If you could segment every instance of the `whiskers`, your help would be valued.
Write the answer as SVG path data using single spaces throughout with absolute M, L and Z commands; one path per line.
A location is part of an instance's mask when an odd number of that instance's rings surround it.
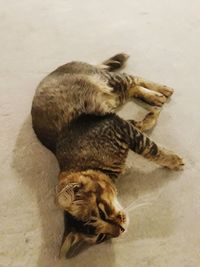
M 125 209 L 126 212 L 131 212 L 137 210 L 137 209 L 142 207 L 145 206 L 149 205 L 153 205 L 158 198 L 160 196 L 161 192 L 156 196 L 148 195 L 142 198 L 140 198 L 130 203 Z

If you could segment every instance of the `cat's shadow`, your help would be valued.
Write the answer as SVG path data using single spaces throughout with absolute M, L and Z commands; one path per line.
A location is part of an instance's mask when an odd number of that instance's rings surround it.
M 100 267 L 104 266 L 111 267 L 115 266 L 115 257 L 113 247 L 111 242 L 106 243 L 94 246 L 82 246 L 78 252 L 74 253 L 73 257 L 59 259 L 59 253 L 64 227 L 64 223 L 63 212 L 58 209 L 54 202 L 55 190 L 59 170 L 57 161 L 53 154 L 40 144 L 32 129 L 31 117 L 29 116 L 25 121 L 19 132 L 13 153 L 12 167 L 15 169 L 17 176 L 20 181 L 25 187 L 28 193 L 36 195 L 38 209 L 39 211 L 38 229 L 41 230 L 41 234 L 42 244 L 40 245 L 40 252 L 37 264 L 38 267 L 54 266 L 55 267 L 63 267 L 68 264 L 71 266 L 76 267 L 80 266 L 80 262 L 82 262 L 84 266 L 90 267 L 91 266 Z M 27 242 L 31 243 L 30 238 Z
M 30 115 L 24 123 L 18 135 L 13 154 L 13 168 L 15 169 L 20 180 L 26 186 L 28 191 L 37 196 L 37 203 L 39 211 L 39 217 L 41 221 L 42 229 L 42 244 L 40 250 L 41 251 L 37 263 L 39 267 L 52 266 L 66 266 L 66 259 L 62 260 L 58 260 L 59 249 L 63 232 L 63 213 L 54 205 L 54 189 L 57 182 L 56 178 L 59 170 L 57 162 L 53 154 L 42 146 L 37 139 L 32 129 L 31 120 Z M 164 177 L 156 170 L 150 173 L 143 173 L 145 172 L 131 170 L 131 173 L 127 174 L 121 179 L 117 183 L 119 187 L 120 197 L 125 196 L 124 203 L 127 203 L 132 198 L 133 200 L 139 196 L 155 190 L 162 187 L 165 183 L 169 182 L 168 177 L 168 172 L 164 172 Z M 115 257 L 114 248 L 111 241 L 100 245 L 87 248 L 87 250 L 80 251 L 78 255 L 68 260 L 75 267 L 80 265 L 80 261 L 84 263 L 82 266 L 90 267 L 91 266 L 100 267 L 105 266 L 110 267 L 115 266 Z M 130 235 L 128 240 L 133 240 L 134 236 Z M 120 239 L 115 241 L 120 243 Z

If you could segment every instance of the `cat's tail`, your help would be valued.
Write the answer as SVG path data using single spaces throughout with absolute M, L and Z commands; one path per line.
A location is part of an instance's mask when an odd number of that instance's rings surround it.
M 120 53 L 104 61 L 104 62 L 99 66 L 110 71 L 114 71 L 124 67 L 127 60 L 128 60 L 129 57 L 130 56 L 125 53 Z

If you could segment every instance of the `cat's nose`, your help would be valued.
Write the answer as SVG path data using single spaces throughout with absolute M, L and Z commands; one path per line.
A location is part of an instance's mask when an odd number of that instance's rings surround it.
M 120 223 L 124 223 L 122 224 L 126 223 L 126 214 L 123 212 L 119 212 L 116 217 L 117 222 Z

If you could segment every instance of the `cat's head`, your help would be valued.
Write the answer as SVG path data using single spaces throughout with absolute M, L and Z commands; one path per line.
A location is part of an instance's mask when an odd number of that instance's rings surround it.
M 57 187 L 56 201 L 58 205 L 68 213 L 74 221 L 74 224 L 79 221 L 79 233 L 75 236 L 71 237 L 71 243 L 78 241 L 83 240 L 90 243 L 99 243 L 109 238 L 116 237 L 123 233 L 127 229 L 128 220 L 124 211 L 117 199 L 117 192 L 115 186 L 107 175 L 97 171 L 85 171 L 81 172 L 76 172 L 68 174 L 64 173 L 61 174 L 59 184 Z

